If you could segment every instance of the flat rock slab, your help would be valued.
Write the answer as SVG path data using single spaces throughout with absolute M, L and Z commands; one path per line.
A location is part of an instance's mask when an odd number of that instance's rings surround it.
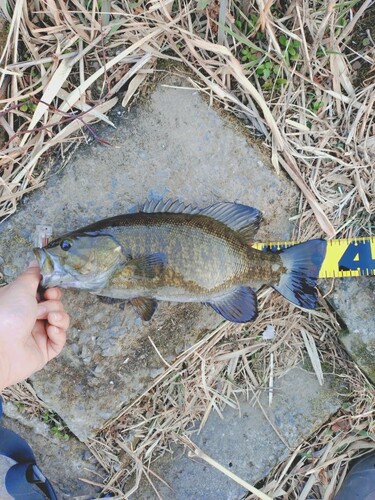
M 0 226 L 0 250 L 2 270 L 7 280 L 14 278 L 25 266 L 36 224 L 53 225 L 55 236 L 103 218 L 126 212 L 149 198 L 175 198 L 203 207 L 218 201 L 236 201 L 259 208 L 264 213 L 264 223 L 259 233 L 259 240 L 289 239 L 290 233 L 289 219 L 297 203 L 297 189 L 284 175 L 278 177 L 263 157 L 251 145 L 251 139 L 238 123 L 224 118 L 207 104 L 195 89 L 175 88 L 188 83 L 169 76 L 166 81 L 159 83 L 149 97 L 129 112 L 117 111 L 117 130 L 101 127 L 97 133 L 112 145 L 104 146 L 97 143 L 83 147 L 64 170 L 50 175 L 45 187 L 31 195 L 16 214 Z M 152 321 L 147 324 L 140 321 L 129 305 L 123 310 L 117 305 L 102 304 L 95 296 L 79 291 L 66 291 L 63 301 L 72 318 L 67 347 L 60 356 L 32 378 L 34 388 L 47 405 L 60 415 L 78 438 L 84 440 L 93 435 L 104 422 L 118 413 L 120 407 L 143 393 L 165 368 L 149 340 L 150 336 L 165 359 L 170 361 L 222 321 L 221 317 L 210 309 L 199 304 L 160 304 Z
M 258 399 L 269 420 L 265 416 L 259 405 L 252 406 L 245 399 L 240 399 L 240 412 L 228 406 L 223 410 L 223 419 L 216 412 L 212 412 L 200 434 L 192 438 L 195 444 L 209 456 L 242 479 L 253 485 L 268 475 L 274 467 L 288 456 L 289 448 L 293 449 L 324 423 L 341 406 L 337 388 L 338 380 L 330 376 L 326 376 L 324 385 L 320 386 L 314 374 L 309 373 L 297 366 L 275 382 L 272 407 L 268 407 L 268 394 L 265 393 Z M 200 459 L 191 459 L 184 452 L 183 446 L 176 446 L 172 454 L 166 454 L 150 466 L 151 470 L 168 483 L 169 487 L 149 474 L 162 500 L 233 500 L 243 498 L 247 491 L 227 476 Z M 130 499 L 156 500 L 157 496 L 147 480 L 141 479 L 139 489 Z M 276 433 L 270 422 L 274 425 L 278 432 Z
M 1 419 L 1 425 L 17 433 L 26 440 L 31 447 L 35 455 L 37 463 L 41 470 L 51 482 L 59 499 L 64 500 L 73 498 L 83 500 L 97 498 L 100 492 L 99 488 L 90 483 L 98 482 L 98 478 L 102 477 L 106 474 L 98 465 L 85 445 L 73 437 L 66 441 L 54 435 L 48 425 L 34 417 L 19 412 L 16 406 L 10 402 L 5 402 L 3 408 L 5 417 Z M 0 456 L 0 500 L 13 499 L 3 490 L 2 479 L 8 470 L 11 464 L 7 465 L 4 457 Z
M 353 359 L 375 384 L 375 280 L 371 277 L 361 277 L 359 278 L 347 278 L 339 280 L 335 280 L 335 286 L 328 298 L 341 318 L 346 324 L 347 330 L 343 331 L 340 338 L 346 349 Z

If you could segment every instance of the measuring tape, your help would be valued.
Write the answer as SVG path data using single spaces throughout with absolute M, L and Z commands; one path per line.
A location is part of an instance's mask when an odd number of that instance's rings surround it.
M 370 237 L 354 238 L 345 239 L 327 240 L 326 254 L 319 273 L 319 278 L 340 278 L 375 275 L 375 236 Z M 277 251 L 297 244 L 300 242 L 271 242 L 269 243 L 256 243 L 252 245 L 254 249 L 266 251 L 268 250 Z

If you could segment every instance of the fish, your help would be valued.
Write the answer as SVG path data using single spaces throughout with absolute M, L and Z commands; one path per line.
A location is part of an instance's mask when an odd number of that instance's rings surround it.
M 173 200 L 145 202 L 137 213 L 128 213 L 101 220 L 63 235 L 43 247 L 33 249 L 41 270 L 43 288 L 56 287 L 82 289 L 102 297 L 130 301 L 143 321 L 149 321 L 155 313 L 158 301 L 197 302 L 208 305 L 228 321 L 239 323 L 244 323 L 254 320 L 258 313 L 256 290 L 263 285 L 269 285 L 291 302 L 303 308 L 314 309 L 317 303 L 317 277 L 326 252 L 326 241 L 322 239 L 310 240 L 276 252 L 267 252 L 254 249 L 251 245 L 261 222 L 262 214 L 258 209 L 237 203 L 219 202 L 202 209 Z

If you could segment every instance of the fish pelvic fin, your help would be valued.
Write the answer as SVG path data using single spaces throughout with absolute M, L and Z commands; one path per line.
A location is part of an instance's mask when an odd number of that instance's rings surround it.
M 315 309 L 318 297 L 316 287 L 318 277 L 326 252 L 327 241 L 320 239 L 312 240 L 284 249 L 279 252 L 283 264 L 286 268 L 287 272 L 281 275 L 278 285 L 273 285 L 273 288 L 291 302 L 301 307 L 308 309 Z
M 218 313 L 228 320 L 237 323 L 243 323 L 251 321 L 257 317 L 257 297 L 255 292 L 251 287 L 241 286 L 224 296 L 206 303 L 209 305 Z
M 157 301 L 151 298 L 137 297 L 130 300 L 131 304 L 135 309 L 137 313 L 143 321 L 150 321 L 157 307 Z

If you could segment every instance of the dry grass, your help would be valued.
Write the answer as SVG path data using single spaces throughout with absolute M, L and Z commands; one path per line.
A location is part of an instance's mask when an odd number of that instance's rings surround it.
M 107 424 L 97 436 L 87 445 L 109 475 L 103 485 L 106 491 L 119 496 L 130 493 L 130 485 L 136 477 L 135 488 L 143 475 L 152 484 L 155 478 L 152 462 L 161 454 L 167 453 L 172 442 L 181 442 L 191 449 L 192 456 L 207 458 L 189 439 L 197 431 L 192 424 L 198 421 L 202 429 L 212 409 L 220 413 L 228 405 L 237 409 L 239 394 L 248 396 L 250 404 L 258 404 L 259 393 L 269 391 L 271 375 L 270 359 L 273 358 L 273 376 L 278 377 L 306 358 L 304 338 L 307 334 L 317 347 L 322 365 L 341 379 L 348 404 L 308 442 L 304 442 L 295 450 L 291 450 L 288 459 L 271 474 L 260 490 L 272 498 L 283 494 L 285 498 L 301 498 L 302 491 L 316 495 L 308 498 L 330 498 L 329 494 L 337 490 L 350 458 L 374 447 L 373 388 L 337 343 L 338 326 L 336 319 L 322 301 L 323 310 L 311 313 L 303 312 L 266 290 L 261 298 L 261 313 L 254 323 L 245 326 L 225 323 L 201 342 L 180 356 L 156 382 L 154 386 Z M 268 341 L 263 334 L 271 324 L 276 336 Z M 208 457 L 207 462 L 229 475 L 228 471 Z M 277 434 L 283 439 L 277 428 L 270 422 Z
M 26 9 L 20 1 L 3 4 L 2 11 L 9 24 L 9 33 L 2 54 L 0 87 L 8 96 L 2 100 L 1 124 L 6 129 L 8 137 L 1 152 L 2 188 L 0 195 L 0 217 L 15 212 L 17 199 L 42 183 L 43 173 L 37 167 L 51 149 L 63 155 L 65 146 L 84 131 L 92 131 L 88 123 L 99 119 L 109 122 L 105 115 L 117 102 L 119 95 L 125 105 L 158 60 L 165 58 L 182 61 L 195 73 L 198 84 L 225 104 L 241 110 L 254 128 L 265 135 L 276 170 L 285 169 L 305 196 L 301 205 L 301 229 L 304 220 L 313 214 L 327 236 L 349 232 L 351 227 L 365 227 L 374 208 L 373 149 L 365 147 L 374 142 L 374 84 L 370 77 L 364 88 L 355 89 L 351 82 L 351 61 L 361 58 L 374 63 L 373 49 L 369 48 L 364 55 L 355 54 L 347 45 L 348 37 L 355 27 L 356 17 L 372 3 L 366 0 L 360 9 L 334 1 L 326 2 L 293 2 L 284 10 L 275 2 L 277 15 L 270 9 L 274 2 L 234 3 L 220 11 L 215 0 L 199 2 L 206 9 L 198 10 L 194 1 L 175 3 L 172 10 L 172 1 L 151 1 L 144 6 L 123 2 L 76 1 L 59 3 L 51 0 L 44 2 L 36 1 Z M 253 47 L 257 30 L 265 37 L 259 47 L 259 62 L 265 58 L 277 67 L 287 84 L 264 89 L 255 77 L 257 66 L 241 65 L 239 58 L 243 47 Z M 299 41 L 299 59 L 287 62 L 279 41 L 282 34 L 290 41 Z M 246 38 L 236 26 L 235 20 L 245 23 L 248 13 L 258 13 L 259 19 L 255 31 Z M 308 233 L 312 234 L 319 229 L 312 224 Z M 340 29 L 340 18 L 346 22 Z M 127 91 L 121 90 L 129 82 Z
M 89 124 L 99 120 L 111 123 L 106 113 L 119 101 L 128 106 L 144 80 L 154 72 L 158 60 L 183 61 L 194 76 L 192 84 L 243 118 L 251 130 L 263 135 L 276 171 L 285 170 L 302 191 L 294 239 L 305 239 L 324 234 L 329 237 L 372 234 L 375 203 L 375 112 L 374 71 L 369 71 L 361 85 L 355 85 L 357 63 L 374 68 L 375 54 L 374 43 L 357 48 L 350 44 L 350 37 L 369 10 L 372 1 L 350 2 L 307 0 L 284 2 L 256 0 L 211 1 L 153 0 L 143 3 L 73 0 L 68 2 L 11 0 L 0 4 L 7 25 L 0 43 L 2 50 L 0 73 L 0 125 L 4 128 L 0 154 L 0 218 L 11 215 L 24 194 L 41 185 L 48 168 L 66 155 L 71 145 L 96 134 Z M 143 472 L 152 482 L 153 476 L 149 466 L 158 454 L 164 453 L 179 432 L 188 440 L 191 423 L 198 418 L 204 424 L 211 410 L 221 412 L 225 405 L 237 406 L 237 394 L 244 392 L 252 399 L 276 377 L 301 360 L 308 344 L 316 373 L 321 377 L 318 355 L 346 380 L 351 390 L 351 405 L 293 453 L 285 464 L 281 464 L 262 489 L 267 495 L 289 498 L 330 498 L 342 479 L 349 458 L 373 446 L 372 389 L 358 369 L 347 358 L 337 343 L 338 323 L 325 305 L 317 312 L 305 313 L 265 291 L 261 298 L 261 315 L 249 326 L 225 324 L 184 355 L 183 353 L 148 392 L 114 419 L 88 445 L 107 473 L 102 488 L 123 499 L 126 481 L 134 471 L 139 479 Z M 272 78 L 259 75 L 259 66 L 266 63 L 273 69 Z M 285 51 L 295 41 L 299 42 L 296 58 L 287 57 Z M 271 325 L 277 332 L 273 340 L 264 340 L 261 334 Z M 246 49 L 256 60 L 241 61 Z M 251 25 L 252 14 L 258 20 Z

